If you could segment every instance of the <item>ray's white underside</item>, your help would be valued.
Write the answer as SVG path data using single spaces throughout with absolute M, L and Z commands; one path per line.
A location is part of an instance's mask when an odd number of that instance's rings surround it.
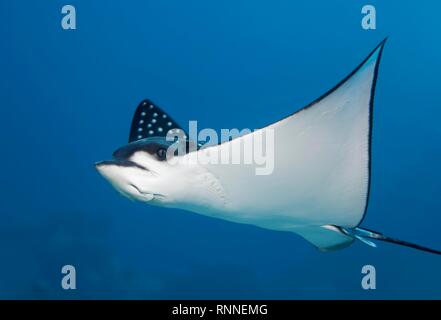
M 332 225 L 351 227 L 357 226 L 362 219 L 365 211 L 369 188 L 370 134 L 371 101 L 379 57 L 382 49 L 381 44 L 352 74 L 327 94 L 309 106 L 294 114 L 261 130 L 273 129 L 275 138 L 274 157 L 274 172 L 269 175 L 255 175 L 255 165 L 219 164 L 208 164 L 203 166 L 221 183 L 225 197 L 224 206 L 195 211 L 235 222 L 251 224 L 269 229 L 295 232 L 323 250 L 330 250 L 350 244 L 354 239 L 332 229 Z M 197 152 L 222 152 L 239 144 L 244 144 L 257 133 L 251 133 L 240 138 Z

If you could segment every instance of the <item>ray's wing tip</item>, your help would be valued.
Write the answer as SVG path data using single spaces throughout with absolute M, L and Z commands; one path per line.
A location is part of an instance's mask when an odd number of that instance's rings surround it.
M 383 49 L 389 37 L 390 36 L 386 36 L 375 48 L 372 53 L 378 52 L 379 51 Z
M 389 37 L 389 35 L 385 36 L 385 38 L 379 43 L 378 47 L 383 47 L 387 41 Z
M 386 36 L 377 46 L 377 50 L 378 48 L 381 52 L 382 51 L 386 43 L 389 38 L 389 36 Z
M 386 42 L 388 39 L 388 37 L 385 37 L 372 51 L 361 65 L 362 66 L 367 65 L 372 63 L 377 64 L 378 64 L 381 58 L 382 52 L 386 43 Z

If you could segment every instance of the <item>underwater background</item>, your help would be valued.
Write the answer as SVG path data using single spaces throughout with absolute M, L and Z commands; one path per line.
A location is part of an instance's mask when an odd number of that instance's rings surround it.
M 368 213 L 362 225 L 391 236 L 437 248 L 441 248 L 441 93 L 441 24 L 439 18 L 441 4 L 433 1 L 231 1 L 80 1 L 76 0 L 14 1 L 0 0 L 1 181 L 0 186 L 0 298 L 57 299 L 127 298 L 146 299 L 175 298 L 296 298 L 340 299 L 441 298 L 441 256 L 380 242 L 376 250 L 358 242 L 346 249 L 332 253 L 321 253 L 295 234 L 270 231 L 208 218 L 184 211 L 160 208 L 129 201 L 118 194 L 95 170 L 94 162 L 110 158 L 114 150 L 127 142 L 131 117 L 138 103 L 145 98 L 153 100 L 185 127 L 188 120 L 199 120 L 198 128 L 259 128 L 282 118 L 317 98 L 353 70 L 384 37 L 389 36 L 381 62 L 375 99 L 373 136 L 371 193 Z M 75 265 L 78 289 L 65 291 L 61 287 L 61 267 L 67 264 Z M 364 30 L 361 26 L 361 7 L 366 4 L 376 5 L 377 30 Z M 77 18 L 77 30 L 63 30 L 61 9 L 64 4 L 75 5 Z M 367 264 L 376 266 L 377 290 L 363 291 L 361 268 Z

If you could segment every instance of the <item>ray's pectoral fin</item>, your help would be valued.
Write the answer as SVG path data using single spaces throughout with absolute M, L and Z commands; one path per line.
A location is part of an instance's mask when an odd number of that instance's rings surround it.
M 173 134 L 185 139 L 188 135 L 183 128 L 164 111 L 150 100 L 146 99 L 139 104 L 133 116 L 129 136 L 129 143 L 132 142 L 151 137 L 166 137 L 170 130 L 174 130 Z
M 331 226 L 302 226 L 291 230 L 296 233 L 302 237 L 313 245 L 321 251 L 325 252 L 329 252 L 337 250 L 342 249 L 351 245 L 354 241 L 354 237 L 346 234 L 339 230 L 335 227 Z

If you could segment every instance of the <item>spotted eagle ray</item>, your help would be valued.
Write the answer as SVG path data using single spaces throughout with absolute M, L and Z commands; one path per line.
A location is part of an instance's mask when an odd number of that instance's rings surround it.
M 368 208 L 371 168 L 371 143 L 374 96 L 379 64 L 386 39 L 378 45 L 358 67 L 333 88 L 305 107 L 285 118 L 266 127 L 226 142 L 204 148 L 188 148 L 192 141 L 186 140 L 187 152 L 178 156 L 178 162 L 171 166 L 166 160 L 167 148 L 176 142 L 166 138 L 169 132 L 182 132 L 184 139 L 189 135 L 166 113 L 150 100 L 141 101 L 133 116 L 128 144 L 113 153 L 113 160 L 98 162 L 96 168 L 120 193 L 132 199 L 159 206 L 182 209 L 233 222 L 254 225 L 262 228 L 296 233 L 322 251 L 332 251 L 346 247 L 357 240 L 376 248 L 375 240 L 390 242 L 437 254 L 441 251 L 385 236 L 381 233 L 360 227 Z M 221 152 L 252 139 L 258 132 L 262 133 L 272 129 L 274 133 L 274 171 L 268 175 L 255 175 L 253 165 L 198 163 L 183 160 L 196 153 Z

